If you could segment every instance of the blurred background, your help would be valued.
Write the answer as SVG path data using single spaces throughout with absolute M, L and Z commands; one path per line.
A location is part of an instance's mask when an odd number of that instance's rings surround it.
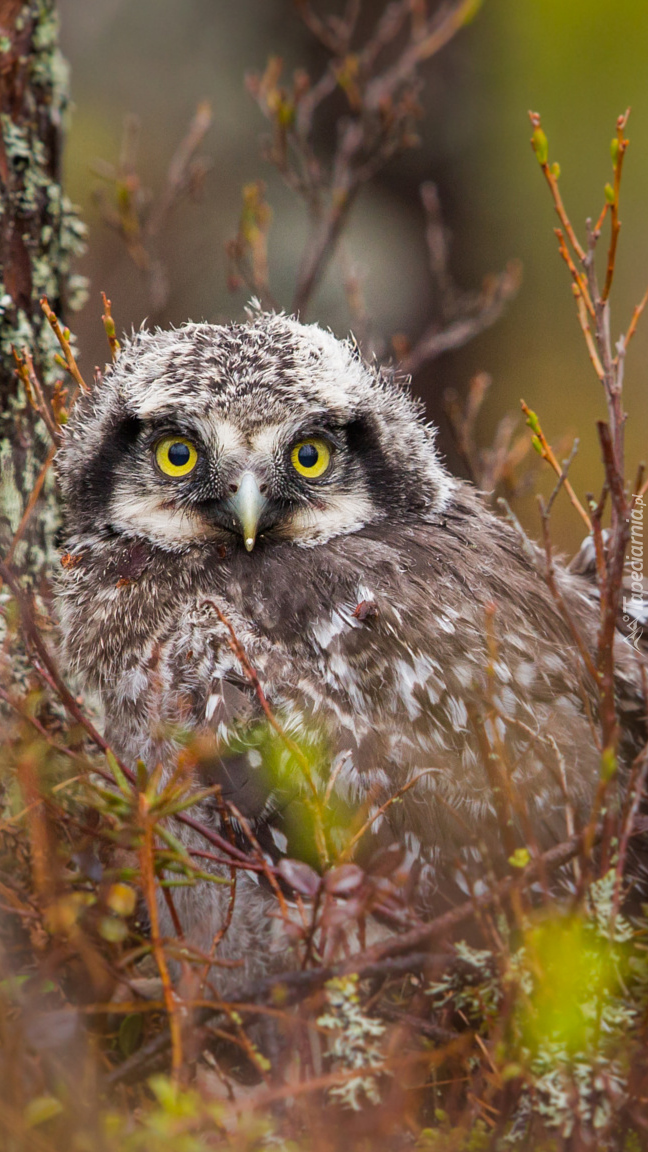
M 567 270 L 556 252 L 553 205 L 529 143 L 528 109 L 539 111 L 550 142 L 550 159 L 561 162 L 561 190 L 574 224 L 582 230 L 586 216 L 598 216 L 611 170 L 609 145 L 617 115 L 632 105 L 621 208 L 622 229 L 612 314 L 614 334 L 624 331 L 648 281 L 648 4 L 638 0 L 487 0 L 476 18 L 426 69 L 421 147 L 394 161 L 361 196 L 348 231 L 348 250 L 359 271 L 375 332 L 387 342 L 396 331 L 416 338 L 433 315 L 435 304 L 428 277 L 418 185 L 424 180 L 436 181 L 452 240 L 451 269 L 462 288 L 478 288 L 484 276 L 518 256 L 525 270 L 522 289 L 502 320 L 463 349 L 441 358 L 415 378 L 414 386 L 441 429 L 441 444 L 451 466 L 460 471 L 443 411 L 443 391 L 450 386 L 463 393 L 476 371 L 490 372 L 494 381 L 479 420 L 478 439 L 489 444 L 498 421 L 524 398 L 538 413 L 552 443 L 578 434 L 581 446 L 570 475 L 579 495 L 599 488 L 601 477 L 594 420 L 604 414 L 602 391 L 589 362 L 573 305 Z M 90 244 L 80 270 L 90 278 L 90 300 L 73 321 L 87 370 L 107 359 L 99 292 L 107 291 L 119 331 L 148 320 L 163 325 L 191 320 L 219 321 L 242 318 L 246 292 L 228 293 L 224 243 L 237 232 L 242 184 L 262 177 L 273 212 L 269 244 L 271 282 L 275 298 L 288 307 L 306 228 L 304 209 L 260 155 L 259 142 L 269 129 L 243 83 L 247 70 L 262 71 L 270 54 L 283 57 L 288 72 L 300 64 L 317 73 L 324 59 L 288 0 L 137 0 L 60 0 L 62 46 L 70 64 L 74 109 L 66 151 L 66 186 L 89 226 Z M 114 232 L 103 222 L 92 192 L 99 183 L 95 162 L 118 160 L 125 114 L 134 113 L 142 123 L 138 165 L 143 184 L 155 192 L 200 100 L 211 102 L 214 120 L 202 148 L 211 163 L 199 200 L 181 203 L 166 223 L 158 245 L 171 287 L 163 309 L 152 309 L 148 285 Z M 626 372 L 628 475 L 648 453 L 648 313 L 629 353 Z M 322 285 L 308 316 L 344 335 L 352 324 L 335 268 Z M 568 501 L 560 496 L 553 517 L 555 544 L 570 553 L 582 539 L 582 525 Z M 529 531 L 539 535 L 539 516 L 531 495 L 518 500 L 515 508 Z M 543 469 L 538 487 L 550 492 L 553 480 Z M 316 0 L 314 7 L 331 12 L 333 0 Z

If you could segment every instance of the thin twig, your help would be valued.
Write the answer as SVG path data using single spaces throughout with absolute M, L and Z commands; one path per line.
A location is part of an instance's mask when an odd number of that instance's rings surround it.
M 648 302 L 648 289 L 647 289 L 639 304 L 635 307 L 631 321 L 624 338 L 624 347 L 627 348 L 636 331 L 639 320 Z
M 142 839 L 140 849 L 140 877 L 149 917 L 152 949 L 163 986 L 163 996 L 169 1022 L 172 1051 L 172 1073 L 175 1080 L 179 1079 L 183 1061 L 180 1007 L 172 985 L 164 949 L 160 932 L 155 880 L 155 858 L 154 835 L 155 821 L 151 818 L 147 796 L 144 792 L 139 792 L 139 815 L 142 832 Z
M 458 317 L 442 328 L 435 324 L 422 335 L 415 346 L 400 362 L 399 370 L 412 376 L 425 364 L 430 363 L 446 352 L 462 347 L 480 333 L 493 325 L 503 313 L 505 307 L 517 294 L 521 281 L 521 265 L 516 261 L 511 261 L 503 272 L 495 277 L 489 277 L 482 292 L 475 302 L 470 315 Z
M 546 562 L 545 578 L 556 603 L 572 635 L 586 668 L 593 680 L 594 684 L 599 685 L 599 674 L 591 655 L 580 633 L 573 620 L 573 614 L 569 612 L 556 581 L 556 575 L 548 523 L 548 518 L 544 503 L 539 495 L 538 499 L 541 515 Z
M 586 343 L 591 362 L 601 382 L 604 380 L 604 370 L 597 351 L 594 339 L 588 320 L 583 296 L 578 286 L 575 283 L 572 287 L 577 309 L 577 315 Z
M 41 307 L 57 338 L 63 353 L 64 359 L 62 363 L 83 393 L 89 394 L 90 390 L 79 370 L 70 345 L 70 333 L 68 328 L 62 329 L 57 317 L 50 307 L 47 297 L 43 296 L 40 301 Z
M 154 236 L 158 234 L 166 217 L 184 191 L 191 162 L 194 154 L 200 146 L 212 122 L 211 104 L 207 101 L 202 101 L 198 106 L 185 136 L 179 145 L 170 162 L 164 188 L 147 219 L 144 231 L 147 236 Z
M 106 294 L 103 290 L 101 294 L 104 308 L 104 313 L 102 317 L 103 324 L 109 344 L 113 363 L 117 359 L 121 346 L 116 334 L 115 325 L 111 310 L 111 301 L 107 298 Z
M 549 165 L 546 153 L 547 140 L 541 125 L 541 118 L 539 114 L 531 111 L 528 113 L 534 132 L 530 142 L 537 157 L 553 198 L 555 209 L 561 222 L 562 227 L 579 259 L 585 261 L 586 253 L 578 239 L 565 209 L 558 186 L 558 175 Z
M 237 995 L 237 1001 L 255 1003 L 262 1002 L 276 1003 L 279 996 L 284 1006 L 301 1001 L 334 977 L 357 973 L 361 979 L 400 972 L 425 970 L 426 965 L 434 962 L 434 958 L 420 949 L 428 949 L 435 940 L 448 941 L 454 931 L 478 912 L 496 905 L 517 892 L 524 891 L 528 884 L 535 882 L 543 869 L 549 873 L 567 864 L 582 851 L 584 835 L 580 833 L 546 851 L 533 861 L 517 876 L 507 876 L 487 892 L 453 908 L 431 921 L 377 943 L 370 948 L 333 965 L 302 971 L 288 971 L 260 981 Z M 106 1079 L 107 1086 L 145 1076 L 169 1047 L 171 1037 L 165 1034 L 154 1039 L 110 1073 Z M 199 1022 L 219 1013 L 215 1005 L 204 1009 Z
M 615 876 L 615 885 L 611 916 L 612 929 L 618 914 L 623 893 L 623 884 L 627 856 L 630 840 L 634 832 L 635 824 L 641 803 L 645 798 L 645 788 L 648 775 L 648 746 L 647 744 L 634 760 L 627 790 L 626 805 L 625 813 L 622 821 L 617 862 Z
M 8 565 L 12 562 L 17 547 L 24 534 L 26 528 L 39 498 L 48 472 L 57 450 L 57 444 L 53 443 L 50 448 L 31 492 L 19 524 L 14 535 L 5 560 Z
M 248 658 L 231 622 L 216 603 L 208 597 L 203 602 L 209 604 L 229 633 L 228 645 L 236 657 L 255 692 L 265 715 L 270 725 L 280 738 L 288 750 L 296 759 L 303 773 L 312 795 L 316 825 L 316 834 L 318 841 L 318 850 L 324 862 L 328 860 L 328 853 L 324 834 L 320 800 L 314 781 L 310 764 L 300 747 L 291 738 L 277 719 L 268 702 L 256 672 Z
M 567 265 L 574 281 L 574 287 L 578 292 L 590 314 L 594 317 L 594 307 L 591 300 L 587 283 L 585 277 L 577 269 L 565 241 L 563 231 L 557 227 L 554 231 L 559 243 L 559 252 Z
M 418 773 L 392 796 L 387 799 L 374 813 L 367 818 L 359 829 L 345 846 L 339 857 L 340 862 L 347 860 L 355 847 L 372 825 L 378 819 L 395 803 L 424 777 L 439 771 L 435 768 L 429 768 Z
M 610 205 L 611 223 L 611 234 L 608 255 L 606 277 L 601 296 L 603 302 L 607 301 L 612 285 L 615 269 L 616 255 L 620 225 L 618 213 L 620 188 L 622 173 L 623 162 L 629 142 L 624 135 L 630 112 L 629 107 L 624 114 L 617 118 L 617 143 L 613 166 L 614 172 L 613 197 Z
M 12 352 L 16 368 L 16 373 L 22 381 L 29 401 L 34 409 L 43 419 L 54 445 L 58 446 L 60 442 L 60 428 L 49 403 L 44 393 L 33 364 L 33 359 L 28 349 L 24 347 L 22 359 L 12 345 Z
M 551 502 L 563 484 L 571 501 L 586 525 L 590 533 L 592 529 L 591 519 L 581 504 L 558 461 L 542 429 L 537 416 L 528 406 L 522 398 L 520 404 L 528 425 L 531 429 L 535 438 L 534 442 L 543 458 L 550 464 L 559 479 L 559 485 Z
M 563 462 L 563 466 L 558 478 L 557 482 L 550 496 L 546 509 L 547 515 L 549 515 L 560 489 L 567 484 L 567 475 L 570 467 L 577 453 L 579 446 L 579 441 L 577 437 L 573 444 L 568 458 Z
M 46 680 L 71 716 L 83 729 L 94 743 L 104 754 L 112 756 L 129 783 L 136 789 L 137 781 L 135 774 L 118 756 L 84 713 L 62 678 L 55 663 L 41 637 L 32 615 L 27 598 L 13 570 L 5 563 L 0 560 L 0 579 L 9 586 L 18 605 L 23 633 L 27 643 L 36 653 L 42 666 L 35 662 L 36 669 Z M 229 857 L 245 866 L 249 862 L 249 855 L 232 845 L 215 831 L 184 812 L 175 814 L 174 819 L 195 831 Z M 109 782 L 114 784 L 114 777 L 94 764 L 91 768 Z

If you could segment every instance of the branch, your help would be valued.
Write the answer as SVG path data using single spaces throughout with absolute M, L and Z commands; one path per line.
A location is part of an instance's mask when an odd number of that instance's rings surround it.
M 56 316 L 50 307 L 47 297 L 43 296 L 40 301 L 41 307 L 62 349 L 64 360 L 58 359 L 75 381 L 79 389 L 85 394 L 89 394 L 90 390 L 79 370 L 70 345 L 70 332 L 68 328 L 62 329 Z
M 608 299 L 612 285 L 615 267 L 616 255 L 620 225 L 618 214 L 620 186 L 623 162 L 629 141 L 623 136 L 630 112 L 629 107 L 624 114 L 617 118 L 617 135 L 613 145 L 613 162 L 614 180 L 610 209 L 612 224 L 605 282 L 601 297 L 604 302 Z
M 101 295 L 105 312 L 102 316 L 103 325 L 108 340 L 113 362 L 117 359 L 121 346 L 116 334 L 115 326 L 111 310 L 111 301 L 106 297 L 106 293 L 102 291 Z
M 57 450 L 57 446 L 55 442 L 50 448 L 35 483 L 5 559 L 7 564 L 11 563 L 14 557 L 17 546 L 23 536 L 28 523 L 32 515 L 40 495 L 49 469 L 52 463 Z
M 491 326 L 498 320 L 507 304 L 517 293 L 521 280 L 521 266 L 517 261 L 511 261 L 499 276 L 488 278 L 481 294 L 475 303 L 473 315 L 458 318 L 441 331 L 436 324 L 426 331 L 411 351 L 405 355 L 399 364 L 399 370 L 413 376 L 426 364 L 431 362 L 444 353 L 462 347 L 478 334 Z
M 550 465 L 560 480 L 552 495 L 550 503 L 547 509 L 548 513 L 559 490 L 563 483 L 573 505 L 586 525 L 588 532 L 592 532 L 592 525 L 590 517 L 582 506 L 567 477 L 567 470 L 561 467 L 540 425 L 537 415 L 528 406 L 522 399 L 520 404 L 528 425 L 534 434 L 532 441 L 536 450 Z
M 154 834 L 155 822 L 150 819 L 148 797 L 141 790 L 138 797 L 139 814 L 142 830 L 142 839 L 139 852 L 140 864 L 140 877 L 150 923 L 151 945 L 162 983 L 164 1002 L 169 1023 L 172 1051 L 172 1077 L 177 1081 L 180 1075 L 183 1063 L 180 1006 L 173 988 L 160 932 L 155 880 L 155 857 Z
M 43 640 L 33 619 L 28 600 L 13 570 L 4 562 L 0 561 L 0 579 L 9 586 L 18 606 L 23 634 L 27 644 L 36 654 L 41 665 L 34 665 L 59 698 L 67 711 L 89 736 L 91 740 L 104 754 L 113 757 L 118 767 L 133 788 L 138 788 L 135 774 L 114 752 L 108 743 L 86 716 L 62 678 Z M 230 858 L 244 865 L 250 863 L 247 854 L 230 843 L 211 828 L 184 812 L 175 814 L 174 819 L 192 829 Z M 97 773 L 110 784 L 114 784 L 114 777 L 97 766 L 93 766 L 92 771 Z
M 558 180 L 560 173 L 560 166 L 555 164 L 550 167 L 548 161 L 548 141 L 541 125 L 541 118 L 539 114 L 530 111 L 528 115 L 534 130 L 531 140 L 531 145 L 536 155 L 550 190 L 556 211 L 562 226 L 578 258 L 584 263 L 586 254 L 576 235 L 565 209 L 558 186 Z
M 211 104 L 207 101 L 203 101 L 198 106 L 184 138 L 180 143 L 170 162 L 164 187 L 147 218 L 144 230 L 146 236 L 152 237 L 158 234 L 165 219 L 186 189 L 191 173 L 191 162 L 195 153 L 201 145 L 212 121 Z
M 324 864 L 328 862 L 328 857 L 321 808 L 309 761 L 301 749 L 291 738 L 276 718 L 268 702 L 256 672 L 251 663 L 241 642 L 238 638 L 231 622 L 214 601 L 207 597 L 202 600 L 212 608 L 229 633 L 228 645 L 240 664 L 256 695 L 270 725 L 280 738 L 287 749 L 299 764 L 312 795 L 317 845 L 320 858 Z
M 42 418 L 56 449 L 60 442 L 60 428 L 49 403 L 44 393 L 42 386 L 35 370 L 31 354 L 27 348 L 23 348 L 22 359 L 12 344 L 12 353 L 15 365 L 15 372 L 22 382 L 29 402 L 33 408 Z
M 499 882 L 488 892 L 468 900 L 431 921 L 399 935 L 395 935 L 337 964 L 301 971 L 288 971 L 259 982 L 239 994 L 237 1002 L 281 1004 L 285 1007 L 301 1002 L 334 977 L 357 974 L 361 979 L 424 970 L 431 965 L 439 965 L 441 958 L 432 956 L 425 950 L 436 940 L 447 942 L 454 931 L 473 916 L 522 892 L 544 872 L 550 873 L 570 862 L 583 850 L 584 834 L 579 833 L 535 858 L 518 876 L 508 876 Z M 165 1032 L 145 1046 L 106 1076 L 106 1086 L 111 1087 L 118 1083 L 140 1078 L 153 1069 L 170 1045 L 170 1036 Z M 216 1004 L 204 1009 L 198 1016 L 197 1025 L 204 1023 L 223 1010 Z M 453 957 L 448 954 L 447 963 L 452 963 Z

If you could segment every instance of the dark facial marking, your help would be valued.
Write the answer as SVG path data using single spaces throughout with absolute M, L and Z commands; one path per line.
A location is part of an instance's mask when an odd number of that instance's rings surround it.
M 79 509 L 93 519 L 100 517 L 109 506 L 114 488 L 115 471 L 138 440 L 143 427 L 142 421 L 132 416 L 126 416 L 116 420 L 107 430 L 100 446 L 91 458 L 79 479 L 78 489 Z

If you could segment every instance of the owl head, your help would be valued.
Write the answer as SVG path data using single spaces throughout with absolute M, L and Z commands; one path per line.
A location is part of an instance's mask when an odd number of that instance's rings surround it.
M 433 431 L 424 421 L 421 409 L 392 373 L 366 364 L 352 341 L 341 341 L 315 325 L 304 325 L 284 315 L 259 313 L 244 325 L 187 324 L 171 331 L 140 331 L 129 340 L 92 394 L 78 401 L 66 430 L 57 466 L 67 506 L 68 525 L 79 541 L 118 534 L 143 539 L 165 550 L 180 552 L 207 541 L 226 540 L 248 550 L 283 539 L 308 548 L 386 517 L 425 518 L 442 510 L 454 485 L 435 452 Z

